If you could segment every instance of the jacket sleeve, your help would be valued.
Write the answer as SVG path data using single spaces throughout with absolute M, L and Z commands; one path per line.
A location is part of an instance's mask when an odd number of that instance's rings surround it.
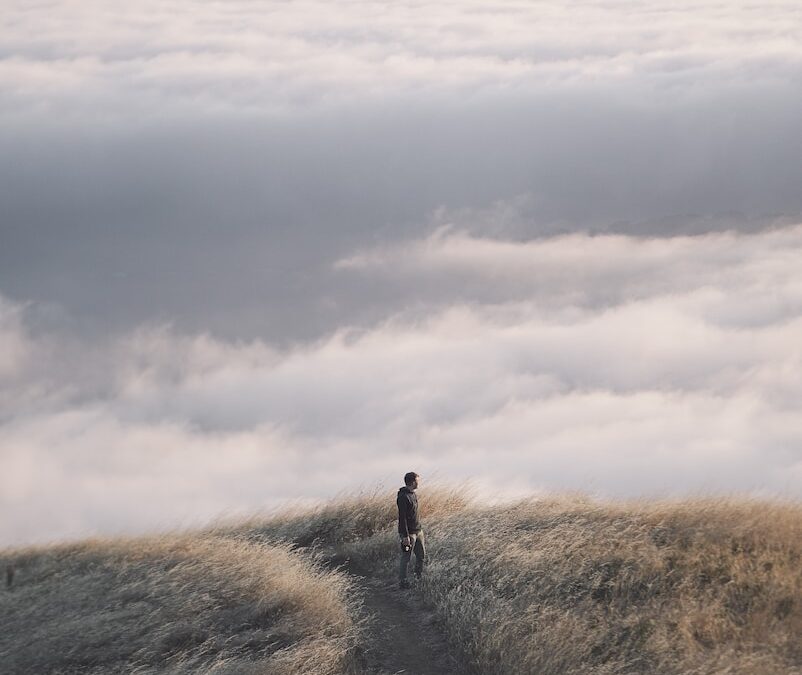
M 409 510 L 409 501 L 401 494 L 397 499 L 399 525 L 398 529 L 400 534 L 405 537 L 409 537 L 407 514 Z

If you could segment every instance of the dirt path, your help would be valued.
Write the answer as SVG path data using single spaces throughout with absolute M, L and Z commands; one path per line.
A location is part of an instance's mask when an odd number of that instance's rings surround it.
M 364 609 L 368 626 L 365 650 L 362 656 L 365 675 L 458 675 L 460 670 L 450 656 L 435 613 L 426 607 L 415 589 L 400 591 L 397 587 L 397 582 L 373 576 L 356 568 L 347 561 L 339 560 L 340 564 L 351 574 L 364 599 Z

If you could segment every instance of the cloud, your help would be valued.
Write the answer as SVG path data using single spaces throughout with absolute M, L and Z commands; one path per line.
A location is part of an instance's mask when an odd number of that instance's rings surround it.
M 754 490 L 800 495 L 800 312 L 802 300 L 799 172 L 802 60 L 796 5 L 649 1 L 641 4 L 440 2 L 414 6 L 381 2 L 200 3 L 144 1 L 117 7 L 94 0 L 32 3 L 14 0 L 0 20 L 0 290 L 0 508 L 16 515 L 0 524 L 0 542 L 20 542 L 205 519 L 221 509 L 245 510 L 293 497 L 324 498 L 346 481 L 391 482 L 410 468 L 452 479 L 478 475 L 494 494 L 569 487 L 625 495 L 658 490 Z
M 344 323 L 374 320 L 388 301 L 363 286 L 355 289 L 330 272 L 332 263 L 354 250 L 426 234 L 432 214 L 446 214 L 458 229 L 481 212 L 490 225 L 475 234 L 508 237 L 495 218 L 503 210 L 518 240 L 575 231 L 616 232 L 654 237 L 729 229 L 760 230 L 802 214 L 798 156 L 802 153 L 799 30 L 793 2 L 779 2 L 756 9 L 748 3 L 646 2 L 635 7 L 614 3 L 493 3 L 449 2 L 412 5 L 378 2 L 189 3 L 146 0 L 113 8 L 97 0 L 33 3 L 14 0 L 4 13 L 0 51 L 0 287 L 9 297 L 60 306 L 91 339 L 149 322 L 169 322 L 185 333 L 208 331 L 227 339 L 260 339 L 284 344 L 322 337 Z
M 25 367 L 46 399 L 30 398 L 0 429 L 0 454 L 3 458 L 3 511 L 16 513 L 0 533 L 5 542 L 124 529 L 137 530 L 206 518 L 222 510 L 244 511 L 295 497 L 327 498 L 347 484 L 392 483 L 410 467 L 454 482 L 472 476 L 496 497 L 528 490 L 586 489 L 616 496 L 702 491 L 802 495 L 802 430 L 797 417 L 802 398 L 802 280 L 798 266 L 802 227 L 747 234 L 728 233 L 661 239 L 607 235 L 571 235 L 531 241 L 497 240 L 447 230 L 393 247 L 365 250 L 345 258 L 340 273 L 364 275 L 367 285 L 392 275 L 422 283 L 419 300 L 434 281 L 458 287 L 471 280 L 497 289 L 483 300 L 461 301 L 445 296 L 407 311 L 393 312 L 369 328 L 339 330 L 317 341 L 285 348 L 260 341 L 224 341 L 206 334 L 182 334 L 167 326 L 145 326 L 107 343 L 95 358 L 104 370 L 87 378 L 79 368 L 33 375 L 34 356 Z M 25 311 L 6 300 L 28 350 L 41 349 L 45 341 L 25 328 Z M 50 335 L 50 349 L 65 349 L 69 341 Z M 8 399 L 20 385 L 16 379 L 4 391 Z M 606 303 L 588 300 L 606 288 Z
M 12 303 L 0 295 L 0 381 L 6 378 L 11 378 L 25 366 L 29 353 L 29 346 L 23 323 L 21 318 L 22 308 Z
M 396 92 L 452 88 L 460 90 L 578 86 L 629 80 L 651 81 L 670 96 L 751 82 L 772 82 L 798 76 L 802 57 L 797 25 L 787 19 L 793 3 L 776 3 L 757 12 L 749 3 L 730 3 L 724 15 L 717 4 L 648 2 L 637 7 L 592 3 L 494 4 L 492 11 L 474 3 L 452 2 L 411 6 L 370 1 L 333 7 L 323 1 L 255 6 L 251 3 L 205 4 L 141 2 L 112 10 L 100 2 L 45 2 L 33 6 L 22 1 L 13 3 L 8 15 L 14 26 L 4 41 L 4 58 L 0 63 L 0 86 L 12 94 L 4 113 L 57 103 L 67 117 L 100 96 L 103 112 L 115 115 L 165 115 L 165 105 L 175 112 L 200 107 L 207 111 L 271 111 Z M 158 111 L 142 103 L 161 101 Z
M 642 238 L 623 235 L 590 235 L 581 233 L 521 241 L 481 236 L 445 225 L 424 238 L 366 249 L 334 262 L 334 269 L 342 273 L 360 274 L 400 286 L 419 296 L 439 301 L 481 297 L 498 302 L 505 300 L 536 300 L 539 307 L 555 310 L 565 307 L 608 307 L 641 300 L 656 301 L 665 296 L 682 298 L 682 312 L 703 315 L 707 322 L 741 328 L 783 321 L 802 312 L 802 291 L 798 283 L 797 262 L 802 252 L 802 226 L 798 225 L 749 234 L 729 231 L 698 236 L 679 236 L 667 238 Z

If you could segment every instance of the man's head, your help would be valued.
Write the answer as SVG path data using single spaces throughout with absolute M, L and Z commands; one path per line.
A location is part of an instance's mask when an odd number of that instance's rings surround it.
M 405 486 L 413 490 L 417 489 L 419 485 L 419 475 L 414 472 L 409 472 L 405 474 L 404 478 Z

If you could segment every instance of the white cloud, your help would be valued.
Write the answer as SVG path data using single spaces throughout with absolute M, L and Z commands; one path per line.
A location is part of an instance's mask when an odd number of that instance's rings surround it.
M 802 227 L 748 235 L 722 234 L 662 240 L 577 235 L 516 243 L 441 232 L 422 241 L 355 254 L 345 268 L 374 277 L 432 275 L 458 283 L 472 276 L 507 293 L 513 284 L 526 290 L 513 301 L 472 302 L 395 315 L 366 331 L 341 330 L 323 340 L 284 351 L 257 341 L 230 344 L 206 335 L 181 335 L 167 328 L 144 328 L 104 348 L 105 385 L 80 391 L 81 370 L 47 375 L 28 364 L 28 390 L 48 393 L 47 398 L 30 397 L 0 429 L 3 511 L 17 514 L 0 529 L 0 539 L 7 542 L 122 529 L 139 529 L 208 517 L 221 510 L 247 510 L 293 497 L 333 496 L 346 484 L 392 482 L 410 467 L 445 480 L 478 479 L 492 492 L 550 489 L 588 489 L 616 495 L 707 490 L 802 495 L 802 426 L 797 415 L 802 398 L 802 272 L 798 266 Z M 586 301 L 602 286 L 611 300 L 602 306 Z M 23 349 L 36 350 L 46 343 L 28 338 Z M 9 400 L 20 379 L 4 390 Z
M 77 324 L 97 322 L 80 337 L 31 318 L 38 305 L 0 301 L 0 490 L 0 543 L 167 525 L 294 497 L 326 497 L 355 482 L 393 481 L 410 467 L 446 479 L 481 478 L 490 492 L 586 487 L 614 494 L 705 489 L 802 493 L 802 427 L 794 415 L 802 402 L 802 226 L 767 229 L 774 216 L 799 212 L 797 96 L 802 73 L 802 26 L 793 2 L 496 2 L 465 0 L 420 4 L 302 0 L 289 3 L 64 0 L 35 3 L 11 0 L 0 18 L 0 135 L 8 226 L 4 235 L 6 281 L 18 296 L 64 304 Z M 662 220 L 679 212 L 697 213 L 704 231 L 723 229 L 703 219 L 724 209 L 754 235 L 662 236 L 694 228 Z M 192 326 L 232 326 L 228 335 L 326 336 L 289 348 L 259 340 L 229 341 L 191 329 L 140 323 L 152 315 Z M 439 205 L 433 234 L 417 239 L 422 214 Z M 615 229 L 642 236 L 576 234 L 579 228 Z M 410 241 L 381 244 L 403 230 Z M 532 240 L 548 231 L 574 234 Z
M 361 96 L 421 90 L 597 86 L 602 82 L 647 81 L 670 96 L 756 82 L 784 82 L 799 76 L 802 59 L 802 25 L 793 19 L 793 2 L 779 2 L 757 8 L 748 2 L 729 3 L 725 9 L 713 2 L 590 3 L 487 3 L 459 1 L 412 5 L 374 1 L 350 2 L 236 3 L 140 2 L 111 6 L 98 1 L 30 3 L 16 0 L 4 14 L 0 87 L 7 95 L 6 114 L 20 104 L 29 111 L 58 103 L 64 114 L 84 109 L 89 100 L 107 114 L 166 115 L 166 105 L 180 112 L 196 109 L 253 111 L 280 110 Z M 158 102 L 162 108 L 148 111 L 148 105 Z
M 365 250 L 335 262 L 336 270 L 368 274 L 375 278 L 389 278 L 408 285 L 444 283 L 481 284 L 495 288 L 506 297 L 536 299 L 540 307 L 606 306 L 661 296 L 683 296 L 683 312 L 704 315 L 711 323 L 744 326 L 782 321 L 802 313 L 802 286 L 797 265 L 802 255 L 802 225 L 751 234 L 728 232 L 666 238 L 641 238 L 618 235 L 589 236 L 581 233 L 521 242 L 481 237 L 445 225 L 424 239 Z

